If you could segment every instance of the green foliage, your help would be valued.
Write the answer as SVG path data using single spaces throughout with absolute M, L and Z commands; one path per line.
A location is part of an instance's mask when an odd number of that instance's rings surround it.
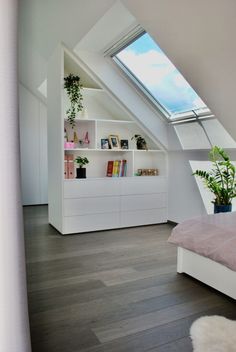
M 81 91 L 83 87 L 82 86 L 80 82 L 80 77 L 72 74 L 70 74 L 70 75 L 64 78 L 64 88 L 65 88 L 70 101 L 71 106 L 70 107 L 66 112 L 68 120 L 72 127 L 72 129 L 75 125 L 75 121 L 76 113 L 80 111 L 82 111 L 83 107 L 82 100 L 83 102 L 83 97 Z
M 202 179 L 206 187 L 215 195 L 215 200 L 212 202 L 218 205 L 230 205 L 234 197 L 236 197 L 236 171 L 235 167 L 230 160 L 226 152 L 221 148 L 217 146 L 213 146 L 209 154 L 210 159 L 212 162 L 213 168 L 209 172 L 200 170 L 196 170 L 194 174 Z
M 81 157 L 79 156 L 74 160 L 80 167 L 81 168 L 85 165 L 89 163 L 89 159 L 88 161 L 87 157 Z

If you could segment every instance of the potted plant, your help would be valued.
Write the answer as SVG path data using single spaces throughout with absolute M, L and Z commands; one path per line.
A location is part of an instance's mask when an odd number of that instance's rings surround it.
M 133 138 L 136 142 L 136 146 L 138 150 L 148 150 L 146 140 L 140 135 L 136 134 L 130 139 L 133 140 Z
M 76 168 L 76 178 L 86 178 L 86 168 L 82 167 L 85 165 L 89 163 L 89 161 L 86 157 L 82 157 L 78 156 L 75 160 L 75 164 L 76 162 L 79 166 L 79 168 Z
M 75 122 L 76 114 L 81 111 L 82 111 L 83 107 L 83 102 L 82 104 L 83 98 L 82 93 L 81 91 L 83 87 L 81 83 L 80 82 L 80 77 L 72 74 L 69 74 L 68 76 L 64 78 L 64 89 L 66 90 L 68 97 L 70 101 L 70 108 L 66 111 L 67 119 L 68 117 L 68 122 L 71 124 L 72 128 L 75 126 Z
M 214 194 L 215 198 L 213 202 L 214 206 L 214 213 L 225 212 L 230 212 L 232 209 L 232 200 L 236 195 L 236 169 L 226 152 L 221 148 L 217 146 L 213 146 L 211 150 L 209 155 L 212 162 L 213 167 L 209 172 L 201 170 L 196 170 L 193 175 L 195 175 L 201 178 L 208 189 Z

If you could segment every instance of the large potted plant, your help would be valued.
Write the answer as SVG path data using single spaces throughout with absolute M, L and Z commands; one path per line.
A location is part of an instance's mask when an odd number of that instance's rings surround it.
M 236 195 L 236 170 L 229 157 L 225 151 L 221 148 L 217 146 L 213 146 L 209 154 L 210 158 L 212 162 L 212 168 L 209 172 L 202 170 L 196 170 L 193 175 L 200 177 L 203 181 L 206 187 L 213 193 L 215 198 L 213 202 L 214 206 L 214 213 L 225 212 L 230 212 L 232 209 L 232 200 Z
M 64 78 L 64 89 L 66 90 L 68 97 L 70 101 L 70 107 L 66 112 L 67 118 L 69 123 L 71 124 L 72 128 L 75 126 L 75 122 L 76 114 L 81 111 L 83 110 L 83 100 L 82 91 L 83 87 L 81 83 L 80 82 L 80 77 L 72 74 L 69 74 L 68 76 Z
M 79 168 L 76 168 L 76 178 L 86 178 L 86 168 L 84 168 L 85 165 L 89 163 L 89 161 L 86 157 L 82 157 L 78 156 L 75 160 L 75 163 L 79 165 Z

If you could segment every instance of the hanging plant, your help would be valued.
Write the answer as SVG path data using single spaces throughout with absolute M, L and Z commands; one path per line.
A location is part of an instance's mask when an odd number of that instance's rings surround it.
M 71 124 L 72 128 L 75 126 L 75 118 L 77 113 L 83 110 L 83 98 L 81 90 L 84 88 L 80 82 L 80 77 L 72 74 L 69 74 L 68 76 L 64 78 L 64 89 L 66 90 L 68 97 L 70 101 L 70 108 L 66 111 L 67 119 L 68 117 L 68 122 Z

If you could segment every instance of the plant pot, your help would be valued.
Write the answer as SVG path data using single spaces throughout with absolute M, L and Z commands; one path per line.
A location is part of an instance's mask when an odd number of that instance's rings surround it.
M 230 212 L 232 211 L 232 204 L 226 205 L 220 205 L 214 204 L 214 213 Z
M 147 150 L 147 144 L 142 142 L 137 142 L 136 145 L 138 150 Z
M 77 168 L 76 171 L 76 178 L 86 178 L 86 168 Z

